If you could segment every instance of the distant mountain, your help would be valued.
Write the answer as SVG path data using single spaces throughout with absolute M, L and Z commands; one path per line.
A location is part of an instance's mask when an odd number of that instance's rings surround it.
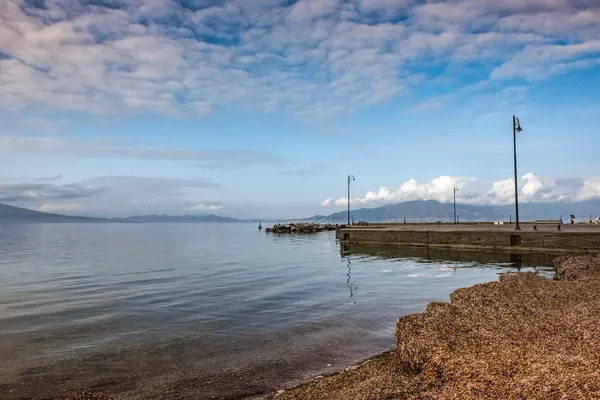
M 453 221 L 453 204 L 430 200 L 428 201 L 413 201 L 396 204 L 388 204 L 374 208 L 365 208 L 350 210 L 355 222 L 361 221 L 378 222 L 402 222 L 405 214 L 408 222 Z M 600 201 L 591 201 L 578 203 L 522 203 L 519 207 L 521 221 L 541 219 L 559 219 L 562 212 L 564 221 L 572 213 L 580 220 L 588 220 L 591 212 L 595 219 L 600 212 Z M 460 221 L 508 221 L 511 213 L 514 221 L 514 205 L 493 206 L 479 205 L 457 204 L 457 213 Z M 325 223 L 343 223 L 347 221 L 347 211 L 342 211 L 327 216 L 319 215 L 303 219 L 307 221 L 313 221 Z
M 241 221 L 233 218 L 223 217 L 215 215 L 182 215 L 178 216 L 166 215 L 146 215 L 134 216 L 123 218 L 95 218 L 76 216 L 69 216 L 57 214 L 46 213 L 8 205 L 0 203 L 0 221 L 37 222 L 116 222 L 143 223 L 160 222 L 164 223 L 175 222 L 202 223 L 203 222 L 221 222 L 228 223 Z
M 110 222 L 110 220 L 101 218 L 93 218 L 74 216 L 69 216 L 57 214 L 46 213 L 8 205 L 0 203 L 0 220 L 6 221 L 33 222 Z
M 240 220 L 233 218 L 217 216 L 218 215 L 209 214 L 211 215 L 142 215 L 123 218 L 113 218 L 112 220 L 120 222 L 145 223 L 187 223 L 218 222 L 227 223 L 240 222 Z

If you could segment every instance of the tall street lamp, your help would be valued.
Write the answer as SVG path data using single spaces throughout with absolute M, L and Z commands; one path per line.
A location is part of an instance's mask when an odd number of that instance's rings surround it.
M 519 222 L 519 217 L 518 194 L 518 179 L 517 164 L 517 160 L 516 133 L 523 131 L 520 125 L 520 121 L 517 117 L 513 115 L 513 138 L 514 160 L 514 175 L 515 197 L 515 212 L 516 222 L 515 231 L 520 231 L 521 230 Z
M 456 202 L 456 192 L 459 191 L 458 187 L 454 187 L 453 189 L 454 199 L 454 222 L 455 224 L 459 221 L 457 221 Z
M 351 181 L 355 181 L 355 177 L 352 175 L 348 175 L 348 216 L 348 225 L 352 224 L 351 223 L 350 206 L 350 185 Z

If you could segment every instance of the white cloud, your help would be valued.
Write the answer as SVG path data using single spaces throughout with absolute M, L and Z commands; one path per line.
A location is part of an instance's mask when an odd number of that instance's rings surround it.
M 359 5 L 362 10 L 371 11 L 377 11 L 387 13 L 394 12 L 405 9 L 409 4 L 409 0 L 360 0 Z
M 457 201 L 469 204 L 486 204 L 497 205 L 510 204 L 514 202 L 514 180 L 510 179 L 493 182 L 489 191 L 480 193 L 477 188 L 481 186 L 481 182 L 474 178 L 441 176 L 429 182 L 420 183 L 414 180 L 410 180 L 400 185 L 399 189 L 391 190 L 383 186 L 376 192 L 367 192 L 363 197 L 351 198 L 351 204 L 373 206 L 388 203 L 397 203 L 415 200 L 435 200 L 445 203 L 453 202 L 453 187 L 458 187 Z M 541 202 L 579 202 L 600 199 L 600 177 L 594 177 L 585 179 L 575 178 L 549 178 L 539 177 L 531 173 L 526 173 L 519 180 L 519 200 L 524 203 Z M 347 205 L 347 198 L 328 198 L 321 203 L 321 207 L 342 206 Z
M 334 199 L 330 197 L 330 198 L 325 199 L 320 205 L 322 207 L 327 207 L 333 204 L 334 200 Z
M 600 55 L 600 40 L 583 43 L 564 45 L 548 45 L 532 47 L 528 47 L 519 54 L 497 68 L 491 74 L 492 78 L 506 78 L 525 77 L 533 79 L 539 79 L 553 74 L 565 72 L 570 69 L 582 67 L 589 67 L 594 63 L 598 63 Z M 581 59 L 591 56 L 595 57 L 591 59 Z
M 0 184 L 0 202 L 43 211 L 96 216 L 120 217 L 133 215 L 163 213 L 182 214 L 186 208 L 195 205 L 199 207 L 204 206 L 206 210 L 216 210 L 224 206 L 219 200 L 219 185 L 214 182 L 179 178 L 158 178 L 127 176 L 107 176 L 88 179 L 80 182 L 60 185 L 36 182 Z
M 531 173 L 527 173 L 520 178 L 519 183 L 519 199 L 523 202 L 550 202 L 554 201 L 569 202 L 578 202 L 592 200 L 600 198 L 600 178 L 594 177 L 585 179 L 577 178 L 557 178 L 539 177 Z M 505 204 L 514 202 L 514 180 L 509 179 L 501 181 L 494 182 L 492 187 L 482 199 L 477 199 L 481 202 L 493 204 Z
M 445 2 L 415 2 L 407 0 L 361 0 L 354 2 L 331 0 L 301 0 L 288 7 L 280 2 L 231 0 L 217 6 L 202 8 L 202 2 L 185 7 L 177 2 L 148 0 L 112 3 L 113 8 L 76 0 L 53 0 L 40 8 L 21 0 L 3 0 L 0 16 L 0 109 L 27 110 L 38 106 L 103 114 L 152 113 L 203 116 L 223 107 L 257 110 L 265 112 L 285 111 L 314 118 L 325 118 L 348 113 L 395 98 L 414 83 L 433 62 L 438 65 L 479 63 L 497 78 L 534 78 L 592 66 L 598 63 L 597 39 L 600 35 L 600 4 L 596 2 L 575 2 L 564 0 L 449 0 Z
M 292 20 L 303 19 L 312 19 L 322 17 L 334 13 L 338 7 L 338 0 L 304 0 L 298 2 L 292 6 L 289 16 Z
M 461 191 L 469 185 L 475 182 L 475 178 L 459 177 L 441 176 L 434 179 L 430 182 L 420 183 L 412 179 L 401 184 L 399 188 L 394 190 L 381 186 L 378 191 L 371 191 L 366 193 L 364 197 L 358 198 L 351 198 L 351 204 L 358 205 L 378 204 L 387 203 L 396 203 L 415 200 L 436 200 L 446 202 L 453 200 L 453 187 L 457 187 Z M 333 205 L 340 206 L 347 204 L 348 198 L 341 198 L 337 199 L 329 198 L 320 204 L 324 207 Z
M 224 206 L 223 204 L 207 204 L 201 203 L 196 205 L 188 207 L 185 208 L 186 211 L 194 212 L 205 211 L 215 211 L 220 210 L 225 207 Z

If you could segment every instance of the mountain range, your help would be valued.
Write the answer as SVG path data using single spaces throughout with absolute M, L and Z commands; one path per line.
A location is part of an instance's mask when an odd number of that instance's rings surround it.
M 0 220 L 5 220 L 25 222 L 110 222 L 110 220 L 101 218 L 90 218 L 86 217 L 70 216 L 41 212 L 23 208 L 16 207 L 0 203 Z
M 396 204 L 388 204 L 374 208 L 364 208 L 351 210 L 351 217 L 356 222 L 360 221 L 377 222 L 403 222 L 405 214 L 407 222 L 453 221 L 453 203 L 443 203 L 429 199 L 428 201 L 412 201 Z M 580 220 L 589 219 L 590 212 L 595 219 L 600 212 L 600 200 L 577 203 L 524 203 L 519 205 L 520 221 L 531 221 L 541 219 L 559 219 L 562 215 L 564 220 L 568 219 L 569 215 L 573 214 Z M 515 218 L 515 212 L 514 205 L 480 205 L 456 204 L 459 221 L 508 221 Z M 347 210 L 329 215 L 318 215 L 305 220 L 327 223 L 342 223 L 347 222 Z
M 77 216 L 71 216 L 41 212 L 0 203 L 0 220 L 6 220 L 24 222 L 79 222 L 114 223 L 118 222 L 125 223 L 161 223 L 184 222 L 188 223 L 211 222 L 240 222 L 240 220 L 232 218 L 218 216 L 210 214 L 211 215 L 143 215 L 120 218 L 96 218 Z
M 242 222 L 240 220 L 233 218 L 217 216 L 217 215 L 210 214 L 208 215 L 141 215 L 122 218 L 113 218 L 112 221 L 122 222 L 143 223 L 168 223 L 175 222 L 188 223 L 211 222 Z
M 215 222 L 229 223 L 236 222 L 256 222 L 256 220 L 244 220 L 214 215 L 141 215 L 122 218 L 94 218 L 79 216 L 71 216 L 47 213 L 26 209 L 0 203 L 0 220 L 7 220 L 29 222 L 111 222 L 134 223 L 192 223 Z M 444 221 L 448 222 L 453 220 L 453 204 L 430 201 L 412 201 L 396 204 L 387 204 L 379 207 L 355 209 L 351 210 L 351 214 L 354 221 L 385 222 L 402 222 L 406 214 L 406 222 Z M 565 221 L 570 214 L 574 214 L 580 220 L 588 220 L 591 213 L 593 218 L 597 217 L 600 212 L 600 200 L 576 203 L 524 203 L 519 206 L 521 221 L 541 219 L 558 219 L 562 215 Z M 457 212 L 459 221 L 508 221 L 515 218 L 513 205 L 504 205 L 500 206 L 457 204 Z M 345 223 L 347 219 L 347 210 L 327 215 L 318 215 L 307 218 L 291 219 L 287 221 L 308 221 L 326 223 Z

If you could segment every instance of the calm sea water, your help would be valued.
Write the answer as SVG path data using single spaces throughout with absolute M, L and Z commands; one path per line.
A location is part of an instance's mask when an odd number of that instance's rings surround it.
M 425 249 L 393 249 L 381 247 L 340 248 L 332 233 L 299 236 L 280 236 L 258 232 L 254 224 L 17 224 L 0 226 L 0 398 L 7 399 L 41 395 L 50 396 L 81 389 L 94 390 L 126 398 L 243 398 L 293 384 L 314 375 L 340 368 L 394 346 L 394 326 L 398 316 L 423 310 L 429 301 L 446 300 L 453 289 L 496 279 L 498 274 L 547 264 L 548 260 L 489 254 L 430 253 Z M 548 274 L 548 268 L 535 268 Z

